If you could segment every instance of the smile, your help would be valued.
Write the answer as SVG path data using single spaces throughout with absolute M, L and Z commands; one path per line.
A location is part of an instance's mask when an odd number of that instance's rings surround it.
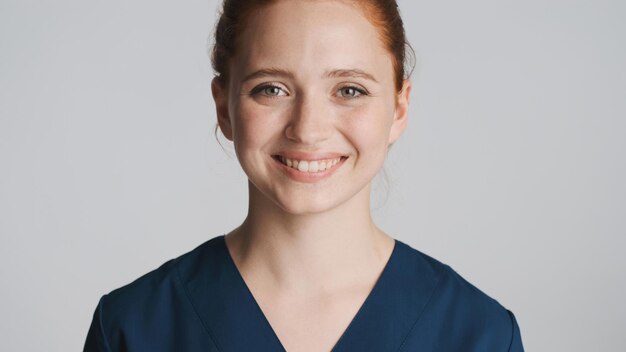
M 291 168 L 296 169 L 302 172 L 321 172 L 331 168 L 341 161 L 341 157 L 331 159 L 319 160 L 310 160 L 312 161 L 291 159 L 281 156 L 277 156 L 278 160 L 285 165 Z
M 348 156 L 343 156 L 326 159 L 311 160 L 295 159 L 288 158 L 281 155 L 275 155 L 271 158 L 275 160 L 277 166 L 287 176 L 294 180 L 299 182 L 310 183 L 317 182 L 329 177 L 339 168 L 343 165 Z

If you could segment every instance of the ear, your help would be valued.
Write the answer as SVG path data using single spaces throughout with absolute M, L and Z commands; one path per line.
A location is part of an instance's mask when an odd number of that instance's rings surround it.
M 228 140 L 233 141 L 232 124 L 230 119 L 230 115 L 228 109 L 228 99 L 227 88 L 223 86 L 218 80 L 216 76 L 212 81 L 211 86 L 212 94 L 215 104 L 218 123 L 221 130 L 224 135 Z
M 401 90 L 397 96 L 395 113 L 390 132 L 388 144 L 393 144 L 401 135 L 405 129 L 407 124 L 411 86 L 410 80 L 406 79 L 403 82 L 403 86 Z

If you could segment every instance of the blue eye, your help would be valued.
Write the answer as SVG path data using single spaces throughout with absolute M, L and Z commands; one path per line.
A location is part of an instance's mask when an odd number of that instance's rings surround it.
M 358 97 L 362 95 L 366 95 L 367 93 L 362 89 L 352 86 L 344 86 L 346 87 L 342 87 L 339 91 L 341 96 L 347 98 L 354 98 Z
M 274 85 L 262 85 L 262 86 L 255 87 L 251 93 L 252 95 L 256 95 L 261 94 L 268 97 L 275 97 L 283 95 L 286 95 L 282 89 L 281 87 Z

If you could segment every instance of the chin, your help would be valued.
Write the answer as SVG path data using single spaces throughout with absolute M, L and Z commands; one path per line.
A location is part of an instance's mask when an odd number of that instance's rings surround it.
M 337 202 L 333 202 L 328 199 L 303 199 L 303 196 L 295 199 L 282 200 L 274 200 L 274 202 L 280 209 L 289 214 L 294 215 L 307 215 L 326 212 L 336 207 L 341 203 Z

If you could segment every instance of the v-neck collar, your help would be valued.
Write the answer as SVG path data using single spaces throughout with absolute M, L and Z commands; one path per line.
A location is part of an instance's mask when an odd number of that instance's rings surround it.
M 285 351 L 278 337 L 256 301 L 237 268 L 225 244 L 225 235 L 221 235 L 206 242 L 197 249 L 195 255 L 190 257 L 186 263 L 182 263 L 179 272 L 189 298 L 206 330 L 218 349 L 222 352 L 257 351 Z M 419 254 L 418 252 L 399 240 L 394 240 L 395 244 L 391 255 L 373 288 L 332 350 L 333 352 L 373 350 L 378 351 L 399 351 L 428 301 L 436 285 L 438 276 Z

